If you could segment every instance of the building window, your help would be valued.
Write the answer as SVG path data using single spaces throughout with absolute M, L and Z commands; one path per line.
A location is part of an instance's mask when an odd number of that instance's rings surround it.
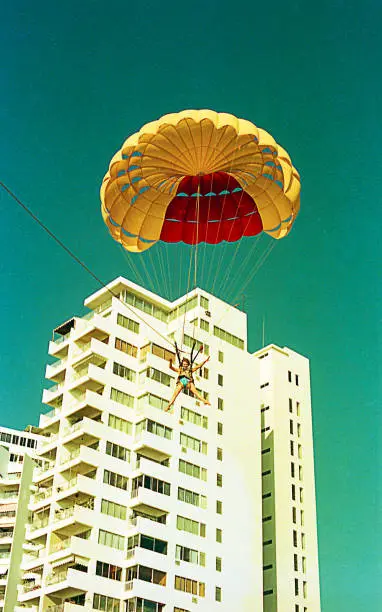
M 303 597 L 306 598 L 307 598 L 307 582 L 305 581 L 303 581 Z
M 190 463 L 180 459 L 179 462 L 179 471 L 192 477 L 200 479 L 207 482 L 207 472 L 206 468 L 201 467 L 195 464 Z
M 271 471 L 273 470 L 269 469 L 262 472 L 262 477 L 269 475 L 273 472 Z
M 209 332 L 209 322 L 202 319 L 200 319 L 200 328 L 205 331 L 208 332 Z
M 123 447 L 113 443 L 107 440 L 106 445 L 106 454 L 110 455 L 123 461 L 129 461 L 130 459 L 130 450 L 127 449 Z
M 145 419 L 136 424 L 136 435 L 139 439 L 143 431 L 147 431 L 152 434 L 171 440 L 172 438 L 172 429 L 165 426 L 160 423 L 153 421 L 149 419 Z
M 139 323 L 119 313 L 118 312 L 117 319 L 117 324 L 137 334 L 139 333 Z
M 264 448 L 261 452 L 262 455 L 269 453 L 270 453 L 271 449 L 269 448 L 265 449 Z
M 267 546 L 272 544 L 272 539 L 267 540 L 263 541 L 263 546 Z
M 150 315 L 162 321 L 167 323 L 168 319 L 168 312 L 145 299 L 136 295 L 125 289 L 120 294 L 121 300 Z
M 110 393 L 110 399 L 125 406 L 133 408 L 134 406 L 134 397 L 126 393 L 114 388 L 111 388 Z
M 297 545 L 297 531 L 295 530 L 293 530 L 293 546 L 296 547 L 297 547 L 298 543 Z
M 301 526 L 304 526 L 304 510 L 301 510 L 300 513 L 300 522 Z
M 295 588 L 295 596 L 298 596 L 299 594 L 299 588 L 298 579 L 296 579 L 294 580 Z
M 290 371 L 288 371 L 288 382 L 292 382 L 292 372 Z
M 269 410 L 269 408 L 271 407 L 267 406 L 262 405 L 261 409 L 261 413 L 263 413 L 268 410 Z
M 222 487 L 223 485 L 223 478 L 222 474 L 217 473 L 219 474 L 215 475 L 217 476 L 216 480 L 216 484 L 218 487 Z
M 175 558 L 179 561 L 183 561 L 191 563 L 200 565 L 204 567 L 205 565 L 205 553 L 179 545 L 176 545 L 176 551 Z
M 298 558 L 297 554 L 294 554 L 294 571 L 298 571 Z
M 304 497 L 303 488 L 301 488 L 299 489 L 300 503 L 303 503 L 304 499 Z
M 104 470 L 103 483 L 126 491 L 128 484 L 128 478 L 124 476 L 117 473 L 112 472 L 108 470 Z
M 299 612 L 299 605 L 297 604 L 295 604 L 295 612 Z
M 140 597 L 134 597 L 126 600 L 126 605 L 125 612 L 163 612 L 164 608 L 164 604 L 160 603 L 150 600 L 144 599 Z
M 301 425 L 299 424 L 297 424 L 297 433 L 298 437 L 301 437 Z
M 204 523 L 200 523 L 196 521 L 189 518 L 184 517 L 177 515 L 177 530 L 184 531 L 188 533 L 202 537 L 206 537 L 206 526 Z
M 299 443 L 298 445 L 298 455 L 299 459 L 302 459 L 302 447 Z
M 218 500 L 216 500 L 216 513 L 221 515 L 222 513 L 222 501 Z
M 175 353 L 164 348 L 156 344 L 152 343 L 151 346 L 151 351 L 153 355 L 158 357 L 167 361 L 174 360 L 175 358 Z
M 96 575 L 104 577 L 110 579 L 120 581 L 122 573 L 122 568 L 105 562 L 97 561 L 96 566 Z
M 108 500 L 102 499 L 101 504 L 101 513 L 117 518 L 124 520 L 126 520 L 126 511 L 127 511 L 126 507 L 117 503 Z
M 181 407 L 181 419 L 182 419 L 195 425 L 200 426 L 206 429 L 208 428 L 208 417 L 200 414 L 184 407 Z
M 223 411 L 224 407 L 224 402 L 222 398 L 218 398 L 218 409 L 222 411 Z
M 302 481 L 303 479 L 303 470 L 302 466 L 299 466 L 299 480 Z
M 263 590 L 263 595 L 265 596 L 274 594 L 273 593 L 273 589 L 269 589 L 264 591 Z
M 95 593 L 93 597 L 93 609 L 108 612 L 119 612 L 120 608 L 120 600 L 115 598 Z
M 200 298 L 200 305 L 202 309 L 207 310 L 209 309 L 209 301 L 206 297 L 201 295 Z
M 170 483 L 166 482 L 150 476 L 145 475 L 141 475 L 133 479 L 132 484 L 132 497 L 137 497 L 139 488 L 142 487 L 164 495 L 170 496 L 171 491 L 171 487 Z
M 292 510 L 292 519 L 293 523 L 297 524 L 297 511 L 295 507 L 293 505 Z
M 221 588 L 216 586 L 215 589 L 215 599 L 217 602 L 221 602 L 222 600 L 222 590 Z
M 218 447 L 217 450 L 217 460 L 222 461 L 223 459 L 223 449 Z
M 269 570 L 273 568 L 273 564 L 269 564 L 264 566 L 263 567 L 263 571 L 265 571 Z
M 223 376 L 222 374 L 218 374 L 218 384 L 219 386 L 223 386 Z
M 162 586 L 166 586 L 166 580 L 167 576 L 165 572 L 141 565 L 136 565 L 127 569 L 127 576 L 126 576 L 128 583 L 132 580 L 136 579 L 144 581 Z M 152 609 L 156 609 L 147 607 L 146 606 L 140 610 L 148 609 L 148 610 Z
M 167 542 L 160 539 L 145 535 L 141 534 L 135 534 L 137 535 L 128 538 L 127 550 L 129 551 L 133 550 L 137 547 L 143 548 L 160 554 L 167 555 Z
M 121 339 L 117 338 L 115 338 L 115 348 L 135 358 L 137 357 L 138 352 L 138 348 L 135 346 Z
M 296 404 L 296 412 L 297 416 L 300 416 L 300 402 L 297 401 Z
M 108 421 L 108 425 L 112 428 L 127 434 L 127 435 L 131 435 L 132 431 L 132 423 L 123 419 L 120 418 L 112 414 L 109 414 Z
M 261 433 L 264 433 L 270 430 L 270 426 L 266 426 L 268 427 L 265 427 L 261 429 Z
M 292 413 L 293 411 L 293 403 L 291 398 L 289 398 L 289 412 Z
M 302 557 L 302 569 L 303 573 L 306 573 L 306 557 Z
M 295 382 L 296 386 L 299 386 L 299 375 L 296 374 L 295 377 Z
M 225 362 L 224 361 L 224 354 L 223 352 L 219 350 L 218 353 L 218 361 L 221 363 Z
M 270 522 L 272 520 L 272 516 L 268 515 L 270 516 L 267 516 L 263 517 L 262 521 L 263 523 L 268 522 Z
M 272 496 L 272 492 L 268 492 L 262 495 L 262 499 L 266 499 L 271 497 Z
M 216 557 L 215 567 L 217 572 L 221 572 L 222 570 L 222 558 L 218 557 Z
M 292 461 L 291 463 L 291 477 L 294 478 L 295 476 L 295 465 Z
M 157 382 L 166 386 L 170 387 L 172 382 L 172 377 L 169 375 L 163 372 L 152 367 L 148 367 L 146 371 L 146 377 Z
M 265 382 L 267 383 L 264 383 L 260 385 L 260 389 L 262 389 L 268 386 L 269 386 L 269 382 Z
M 100 529 L 99 531 L 98 542 L 99 544 L 120 550 L 124 550 L 124 546 L 125 538 L 117 534 Z
M 290 442 L 290 453 L 293 457 L 294 453 L 294 443 L 292 439 Z
M 145 406 L 148 402 L 148 405 L 160 410 L 165 411 L 168 405 L 168 401 L 160 397 L 150 393 L 146 393 L 138 398 L 138 409 Z
M 218 422 L 217 425 L 217 431 L 218 435 L 223 435 L 223 424 L 220 422 Z
M 305 550 L 306 544 L 306 537 L 304 533 L 302 533 L 301 536 L 301 546 L 303 550 Z
M 216 528 L 216 542 L 221 543 L 222 543 L 222 530 L 218 528 Z
M 296 498 L 296 489 L 294 484 L 292 484 L 292 500 L 295 500 Z
M 289 421 L 290 427 L 290 434 L 293 435 L 293 421 L 291 420 Z
M 194 438 L 183 433 L 180 433 L 180 445 L 183 447 L 189 448 L 195 451 L 203 454 L 207 454 L 207 443 L 198 439 Z
M 205 583 L 199 582 L 195 580 L 190 579 L 178 576 L 175 576 L 175 583 L 174 585 L 176 590 L 179 590 L 184 592 L 189 593 L 195 596 L 198 595 L 201 597 L 205 597 Z
M 132 382 L 135 382 L 136 378 L 136 373 L 132 370 L 129 368 L 115 362 L 113 364 L 113 372 L 114 374 Z
M 205 509 L 207 508 L 207 497 L 193 491 L 185 489 L 181 487 L 178 487 L 178 500 Z
M 234 346 L 243 350 L 244 348 L 244 342 L 243 340 L 216 326 L 214 326 L 214 335 L 219 338 L 229 343 Z

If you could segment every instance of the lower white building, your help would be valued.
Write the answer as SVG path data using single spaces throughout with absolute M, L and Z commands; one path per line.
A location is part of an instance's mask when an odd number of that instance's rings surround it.
M 306 368 L 297 370 L 296 364 L 307 362 L 289 350 L 270 347 L 251 356 L 246 349 L 246 314 L 199 289 L 171 303 L 120 277 L 85 301 L 91 312 L 83 318 L 74 317 L 56 329 L 48 352 L 58 360 L 47 368 L 46 376 L 56 384 L 45 391 L 42 399 L 52 410 L 40 418 L 40 433 L 45 439 L 38 452 L 40 465 L 33 474 L 35 492 L 29 503 L 30 519 L 27 530 L 17 608 L 44 611 L 105 610 L 135 612 L 269 611 L 316 612 L 319 606 L 313 467 L 309 401 L 304 402 L 307 418 L 293 415 L 295 426 L 304 427 L 304 450 L 294 468 L 304 467 L 305 500 L 298 507 L 283 491 L 293 482 L 284 441 L 284 395 L 290 388 L 276 390 L 280 367 L 300 375 L 306 398 L 310 398 Z M 167 362 L 175 357 L 172 341 L 176 337 L 183 351 L 204 346 L 196 362 L 211 358 L 194 382 L 200 393 L 212 403 L 209 407 L 186 393 L 179 395 L 172 413 L 164 411 L 177 381 Z M 290 547 L 294 532 L 307 544 Z M 267 482 L 267 469 L 272 469 L 272 486 Z M 268 454 L 264 452 L 271 437 L 274 444 Z M 273 389 L 275 396 L 267 395 L 266 385 Z M 298 569 L 294 569 L 294 554 L 298 554 Z M 268 487 L 271 494 L 271 506 L 267 505 Z M 304 525 L 292 522 L 304 516 Z M 273 535 L 266 535 L 269 523 Z

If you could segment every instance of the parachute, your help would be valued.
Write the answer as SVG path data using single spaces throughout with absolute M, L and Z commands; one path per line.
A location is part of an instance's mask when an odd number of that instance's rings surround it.
M 229 114 L 205 110 L 186 110 L 181 112 L 167 115 L 142 127 L 140 131 L 129 137 L 112 159 L 101 186 L 102 215 L 112 237 L 128 251 L 139 253 L 147 250 L 160 241 L 171 243 L 182 242 L 193 246 L 201 243 L 216 244 L 222 242 L 235 242 L 246 236 L 254 236 L 263 232 L 278 240 L 289 233 L 300 208 L 300 178 L 287 153 L 267 132 L 248 121 Z

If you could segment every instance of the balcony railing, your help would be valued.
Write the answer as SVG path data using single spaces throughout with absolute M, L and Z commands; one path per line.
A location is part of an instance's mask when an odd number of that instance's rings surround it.
M 15 518 L 16 514 L 16 510 L 2 511 L 0 509 L 0 520 L 2 519 Z
M 10 553 L 11 555 L 10 551 L 4 551 L 6 552 L 0 551 L 0 559 L 5 559 L 10 558 Z
M 5 499 L 13 498 L 18 496 L 18 490 L 16 491 L 4 491 L 0 492 L 0 500 Z
M 86 508 L 92 510 L 94 509 L 94 500 L 90 500 L 83 505 L 77 504 L 73 506 L 62 510 L 57 511 L 54 517 L 54 522 L 56 522 L 60 520 L 71 517 L 78 508 Z
M 56 542 L 52 547 L 51 552 L 57 552 L 69 548 L 71 543 L 71 537 L 69 537 L 59 542 Z
M 36 590 L 41 588 L 41 584 L 32 583 L 28 583 L 23 585 L 23 592 L 26 593 Z
M 52 574 L 47 576 L 46 581 L 46 585 L 50 585 L 65 581 L 67 578 L 68 570 L 66 570 L 56 574 Z
M 33 531 L 44 527 L 48 525 L 49 521 L 49 517 L 46 517 L 42 519 L 38 519 L 34 521 L 30 524 L 30 530 Z
M 64 366 L 67 361 L 67 357 L 65 357 L 49 365 L 50 368 L 56 370 L 54 369 L 58 369 L 63 366 Z
M 48 437 L 42 442 L 42 447 L 44 447 L 50 444 L 55 441 L 59 438 L 59 434 L 57 432 L 56 434 L 52 434 Z M 57 408 L 53 410 L 48 413 L 47 413 L 43 416 L 47 416 L 49 417 L 52 412 L 53 413 L 55 413 L 51 415 L 54 416 L 56 413 Z
M 12 538 L 13 536 L 13 531 L 11 530 L 7 531 L 4 531 L 0 532 L 0 540 L 6 538 Z
M 35 494 L 33 498 L 33 503 L 37 503 L 39 501 L 46 499 L 52 495 L 53 488 L 51 487 L 44 489 Z
M 80 453 L 81 447 L 79 447 L 73 451 L 68 455 L 65 457 L 61 458 L 60 463 L 61 464 L 63 464 L 68 462 L 78 457 Z

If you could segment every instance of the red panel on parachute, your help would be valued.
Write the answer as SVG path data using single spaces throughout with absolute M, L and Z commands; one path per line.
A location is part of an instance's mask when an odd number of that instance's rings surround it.
M 251 236 L 259 234 L 262 230 L 262 222 L 255 203 L 251 197 L 243 190 L 235 178 L 224 172 L 218 172 L 210 175 L 184 177 L 180 183 L 176 195 L 168 206 L 161 234 L 161 240 L 167 242 L 177 242 L 182 241 L 189 244 L 204 242 L 214 244 L 224 241 L 235 242 L 243 236 Z

